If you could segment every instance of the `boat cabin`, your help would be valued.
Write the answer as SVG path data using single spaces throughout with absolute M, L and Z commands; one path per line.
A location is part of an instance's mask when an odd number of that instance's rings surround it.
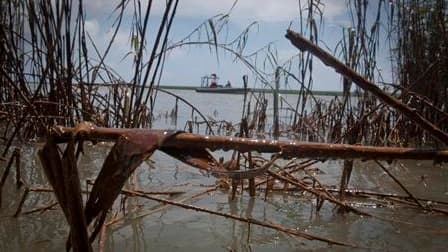
M 218 83 L 219 77 L 214 73 L 213 72 L 210 76 L 206 75 L 206 76 L 201 77 L 201 88 L 211 88 L 222 87 L 222 85 L 218 85 Z

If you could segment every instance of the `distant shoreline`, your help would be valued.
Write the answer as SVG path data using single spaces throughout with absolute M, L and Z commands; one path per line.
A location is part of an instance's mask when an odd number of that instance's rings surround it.
M 159 85 L 158 88 L 168 90 L 190 90 L 194 91 L 194 90 L 199 87 L 195 86 L 188 86 L 168 85 Z M 310 92 L 314 95 L 321 96 L 343 96 L 343 92 L 341 91 L 327 91 L 317 90 L 313 90 Z M 252 88 L 248 88 L 253 92 L 258 92 L 273 93 L 274 89 Z M 279 92 L 281 94 L 299 94 L 299 90 L 285 89 L 280 89 Z M 94 83 L 90 85 L 101 86 L 112 86 L 117 84 L 105 84 Z M 356 92 L 351 92 L 351 96 L 359 96 L 359 94 L 354 93 Z M 132 85 L 128 83 L 122 85 Z
M 338 91 L 328 91 L 315 90 L 311 91 L 313 95 L 326 96 L 342 96 L 344 92 Z M 192 86 L 184 86 L 164 85 L 159 85 L 160 90 L 161 89 L 174 90 L 194 90 L 198 87 Z M 299 90 L 292 90 L 280 89 L 279 92 L 281 94 L 299 94 Z M 273 93 L 273 89 L 250 88 L 251 91 L 258 92 Z M 353 92 L 352 95 L 354 95 Z

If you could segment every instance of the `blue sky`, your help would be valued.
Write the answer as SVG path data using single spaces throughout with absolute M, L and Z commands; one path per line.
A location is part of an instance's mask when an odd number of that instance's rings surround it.
M 226 35 L 230 38 L 241 31 L 254 21 L 258 23 L 250 33 L 245 53 L 248 54 L 261 48 L 270 43 L 276 48 L 279 62 L 283 62 L 299 52 L 284 37 L 286 30 L 292 22 L 291 28 L 298 30 L 300 20 L 298 12 L 299 4 L 298 0 L 239 0 L 231 13 Z M 255 80 L 249 69 L 241 63 L 235 62 L 229 53 L 220 52 L 218 61 L 214 51 L 210 52 L 209 47 L 190 46 L 177 48 L 168 53 L 161 82 L 162 85 L 199 85 L 201 76 L 212 73 L 217 73 L 222 84 L 228 80 L 235 86 L 242 86 L 241 76 L 245 74 L 249 75 L 250 86 L 255 86 Z M 170 37 L 171 43 L 180 40 L 200 24 L 216 14 L 225 13 L 231 8 L 234 2 L 233 0 L 180 0 Z M 100 51 L 104 51 L 113 30 L 112 24 L 117 14 L 112 12 L 114 7 L 118 4 L 118 0 L 91 0 L 85 2 L 87 15 L 86 24 L 86 29 L 92 37 Z M 332 49 L 342 37 L 342 28 L 350 26 L 347 8 L 345 0 L 323 0 L 324 18 L 320 33 L 321 46 L 325 45 Z M 131 16 L 129 12 L 125 17 L 112 51 L 107 59 L 106 63 L 117 71 L 126 82 L 132 78 L 132 58 L 128 53 L 132 51 L 130 37 Z M 320 90 L 341 90 L 341 78 L 330 69 L 322 65 L 318 60 L 314 60 L 313 89 Z M 162 13 L 160 8 L 166 1 L 157 1 L 153 16 L 149 22 L 155 27 Z M 387 58 L 386 48 L 380 51 L 380 63 L 379 67 L 384 69 L 384 76 L 388 76 L 386 69 L 390 67 Z M 262 55 L 258 61 L 259 67 L 262 67 Z M 225 36 L 221 36 L 219 42 L 224 42 Z M 152 35 L 150 30 L 148 36 Z

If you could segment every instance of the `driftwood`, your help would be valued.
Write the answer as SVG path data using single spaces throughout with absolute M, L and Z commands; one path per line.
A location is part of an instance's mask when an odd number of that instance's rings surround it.
M 72 128 L 62 127 L 58 127 L 52 132 L 57 142 L 65 142 L 73 132 L 80 132 L 79 128 L 83 128 L 82 133 L 77 135 L 79 139 L 94 141 L 115 141 L 122 135 L 131 132 L 141 136 L 147 134 L 151 134 L 163 136 L 168 134 L 172 134 L 171 138 L 166 139 L 161 146 L 161 149 L 177 148 L 194 150 L 203 149 L 215 150 L 219 149 L 228 150 L 232 149 L 244 152 L 254 151 L 266 153 L 277 153 L 282 157 L 290 158 L 294 157 L 301 158 L 317 158 L 324 159 L 331 158 L 352 159 L 375 160 L 383 160 L 402 159 L 448 161 L 448 150 L 407 148 L 366 146 L 342 144 L 317 143 L 313 142 L 285 141 L 259 139 L 252 139 L 235 137 L 213 136 L 186 133 L 180 132 L 173 134 L 168 131 L 147 129 L 129 129 L 107 128 L 97 127 L 93 124 L 84 122 L 82 127 Z
M 448 134 L 440 129 L 421 115 L 416 111 L 392 96 L 390 96 L 373 83 L 360 75 L 330 54 L 323 50 L 319 47 L 296 32 L 291 30 L 287 30 L 286 38 L 289 39 L 292 44 L 300 50 L 309 52 L 320 59 L 324 64 L 331 67 L 336 71 L 352 81 L 358 86 L 364 90 L 370 92 L 385 103 L 401 112 L 405 116 L 424 129 L 434 137 L 446 145 L 448 145 Z

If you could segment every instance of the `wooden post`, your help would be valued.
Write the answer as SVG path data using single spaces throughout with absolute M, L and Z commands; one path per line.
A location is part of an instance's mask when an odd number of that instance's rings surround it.
M 277 140 L 279 136 L 279 110 L 278 106 L 279 90 L 280 75 L 279 77 L 280 70 L 280 66 L 279 68 L 278 66 L 275 72 L 275 88 L 273 94 L 273 133 L 274 139 L 276 139 Z

